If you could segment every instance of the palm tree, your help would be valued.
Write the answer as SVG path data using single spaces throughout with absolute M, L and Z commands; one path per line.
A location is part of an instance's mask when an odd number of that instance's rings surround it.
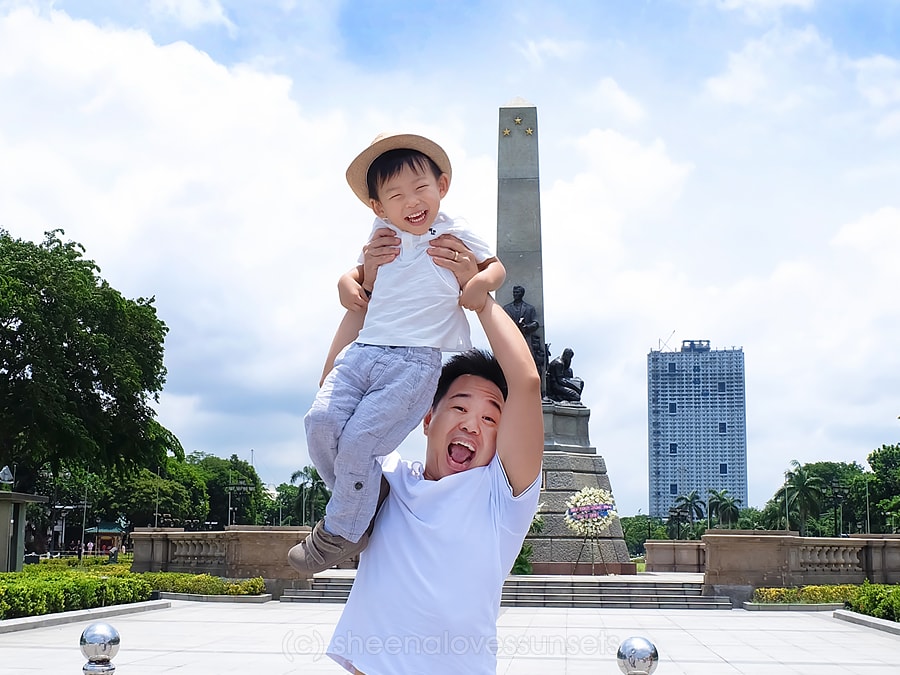
M 676 498 L 675 503 L 676 508 L 683 509 L 688 519 L 692 529 L 695 519 L 702 519 L 705 514 L 705 506 L 697 491 L 694 490 L 686 495 L 681 495 Z
M 730 528 L 740 518 L 740 508 L 741 500 L 730 494 L 728 490 L 724 489 L 717 491 L 713 489 L 708 489 L 708 508 L 710 513 L 715 513 L 718 524 L 725 525 Z
M 807 520 L 811 517 L 818 517 L 822 509 L 826 489 L 822 478 L 811 473 L 796 460 L 791 460 L 792 470 L 786 473 L 786 482 L 776 494 L 775 498 L 780 500 L 783 507 L 786 499 L 788 513 L 796 510 L 799 517 L 799 531 L 801 536 L 806 536 Z
M 688 517 L 684 508 L 678 507 L 673 507 L 669 509 L 669 516 L 666 524 L 669 537 L 673 539 L 681 539 L 681 535 L 685 530 L 688 524 Z
M 296 512 L 301 515 L 302 524 L 310 526 L 325 516 L 325 507 L 330 497 L 330 492 L 315 467 L 310 464 L 301 469 L 293 472 L 290 478 L 291 485 L 297 483 L 299 488 L 297 497 Z

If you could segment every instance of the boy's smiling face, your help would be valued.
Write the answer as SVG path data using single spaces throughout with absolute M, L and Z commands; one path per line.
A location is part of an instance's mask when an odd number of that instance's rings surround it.
M 438 215 L 441 200 L 446 194 L 449 187 L 449 179 L 445 173 L 437 177 L 427 168 L 412 168 L 405 164 L 398 173 L 388 178 L 378 188 L 378 199 L 371 199 L 371 205 L 376 215 L 403 231 L 416 235 L 426 234 Z

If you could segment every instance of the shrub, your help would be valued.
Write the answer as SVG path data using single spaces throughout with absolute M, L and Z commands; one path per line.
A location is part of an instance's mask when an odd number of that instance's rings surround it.
M 832 603 L 848 603 L 856 596 L 859 586 L 846 584 L 842 585 L 813 585 L 796 588 L 759 588 L 754 591 L 754 601 L 760 603 L 797 604 Z
M 849 603 L 852 610 L 878 618 L 896 621 L 900 621 L 900 586 L 894 585 L 872 584 L 865 582 L 859 589 L 858 595 Z

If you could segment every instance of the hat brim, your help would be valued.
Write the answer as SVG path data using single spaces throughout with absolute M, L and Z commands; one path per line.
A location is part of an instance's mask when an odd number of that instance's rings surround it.
M 380 155 L 391 150 L 400 149 L 409 149 L 418 151 L 424 154 L 434 161 L 440 171 L 448 176 L 448 185 L 453 172 L 448 156 L 438 144 L 422 136 L 413 134 L 381 135 L 375 138 L 372 143 L 353 160 L 347 169 L 346 178 L 349 185 L 358 198 L 367 206 L 371 206 L 367 183 L 367 174 L 371 165 Z

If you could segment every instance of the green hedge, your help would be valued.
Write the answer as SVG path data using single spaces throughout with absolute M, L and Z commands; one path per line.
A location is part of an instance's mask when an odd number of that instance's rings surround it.
M 26 565 L 20 573 L 0 573 L 0 620 L 149 600 L 153 590 L 186 593 L 220 595 L 256 595 L 264 593 L 265 587 L 262 577 L 238 581 L 228 581 L 214 576 L 162 572 L 154 573 L 131 573 L 127 562 L 109 565 L 93 564 L 72 567 L 64 560 L 49 560 L 44 564 Z
M 108 577 L 67 572 L 43 576 L 30 575 L 13 578 L 0 579 L 0 619 L 16 618 L 136 602 L 149 599 L 152 591 L 149 583 L 137 575 L 129 577 L 116 576 Z
M 851 610 L 878 618 L 894 621 L 900 621 L 900 585 L 871 584 L 866 581 L 859 589 L 855 597 L 850 603 Z
M 845 584 L 843 585 L 813 585 L 796 588 L 759 588 L 754 591 L 754 602 L 761 603 L 794 604 L 837 603 L 846 603 L 851 602 L 858 592 L 860 586 Z
M 239 581 L 229 581 L 206 574 L 199 574 L 164 572 L 147 572 L 140 575 L 148 581 L 154 590 L 168 592 L 211 595 L 257 595 L 265 592 L 264 580 L 260 577 Z
M 900 585 L 871 584 L 867 581 L 860 585 L 834 585 L 808 586 L 796 588 L 759 588 L 754 591 L 754 601 L 760 603 L 843 603 L 853 611 L 878 618 L 900 622 Z

